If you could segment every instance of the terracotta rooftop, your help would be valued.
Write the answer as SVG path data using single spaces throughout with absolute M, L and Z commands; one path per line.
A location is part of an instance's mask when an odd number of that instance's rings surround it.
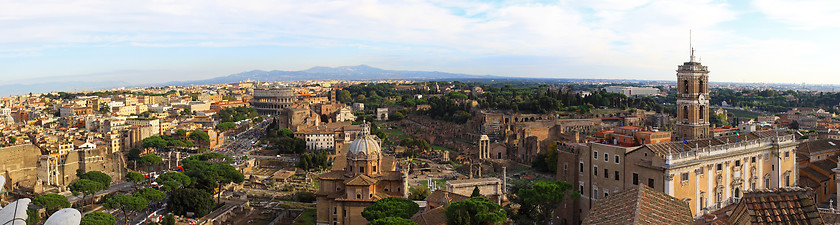
M 613 194 L 595 201 L 589 213 L 582 224 L 688 224 L 694 223 L 689 205 L 686 202 L 655 190 L 645 185 L 639 185 L 637 187 Z
M 761 190 L 744 193 L 743 197 L 735 208 L 730 219 L 734 223 L 740 224 L 744 223 L 761 224 L 824 224 L 815 202 L 811 197 L 811 189 L 806 189 L 805 188 L 785 188 L 773 190 Z
M 441 225 L 446 224 L 445 207 L 437 207 L 437 208 L 421 213 L 412 216 L 411 220 L 420 225 Z
M 808 154 L 807 155 L 825 152 L 836 151 L 840 151 L 840 140 L 827 139 L 825 140 L 808 141 L 802 143 L 797 146 L 796 151 L 798 153 Z

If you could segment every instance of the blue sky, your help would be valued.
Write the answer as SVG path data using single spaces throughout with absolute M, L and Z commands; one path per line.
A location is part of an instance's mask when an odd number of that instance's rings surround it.
M 836 39 L 840 34 L 840 2 L 829 0 L 677 1 L 671 0 L 505 1 L 438 0 L 348 1 L 280 1 L 258 0 L 223 1 L 191 0 L 114 1 L 100 0 L 61 1 L 0 1 L 0 83 L 34 83 L 48 81 L 114 80 L 137 84 L 181 80 L 203 79 L 256 69 L 300 70 L 315 66 L 340 66 L 364 64 L 385 69 L 404 70 L 423 70 L 525 77 L 643 79 L 674 80 L 676 66 L 689 59 L 689 28 L 692 32 L 696 54 L 711 70 L 710 79 L 715 82 L 839 83 L 833 66 L 840 48 Z

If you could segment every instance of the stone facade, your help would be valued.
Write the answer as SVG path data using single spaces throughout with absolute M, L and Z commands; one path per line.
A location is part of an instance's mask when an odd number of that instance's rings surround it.
M 677 98 L 677 111 L 675 135 L 675 140 L 703 138 L 709 136 L 709 105 L 708 68 L 700 63 L 694 60 L 693 48 L 690 62 L 686 62 L 678 67 L 677 74 L 678 91 Z

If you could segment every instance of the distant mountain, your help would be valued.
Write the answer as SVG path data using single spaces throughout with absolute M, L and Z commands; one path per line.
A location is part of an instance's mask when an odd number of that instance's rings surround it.
M 365 65 L 359 65 L 357 66 L 327 67 L 313 67 L 307 70 L 295 71 L 288 71 L 274 70 L 270 71 L 256 70 L 245 72 L 204 80 L 169 82 L 164 85 L 199 85 L 212 84 L 231 83 L 246 80 L 251 80 L 267 82 L 282 81 L 311 80 L 374 80 L 409 79 L 424 80 L 447 79 L 497 78 L 504 78 L 499 76 L 485 75 L 477 75 L 450 73 L 434 71 L 410 71 L 386 70 Z

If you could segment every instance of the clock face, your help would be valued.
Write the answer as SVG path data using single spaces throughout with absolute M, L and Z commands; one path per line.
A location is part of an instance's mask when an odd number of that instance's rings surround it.
M 701 94 L 698 96 L 698 100 L 700 101 L 704 101 L 705 98 L 703 94 Z

